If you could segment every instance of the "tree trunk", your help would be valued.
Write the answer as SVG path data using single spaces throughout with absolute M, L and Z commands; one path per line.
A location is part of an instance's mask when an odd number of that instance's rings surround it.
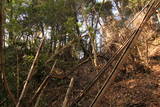
M 0 0 L 0 72 L 4 71 L 3 70 L 3 62 L 2 57 L 3 59 L 2 55 L 3 57 L 3 27 L 2 29 L 3 23 L 3 16 L 2 3 L 3 0 Z
M 0 71 L 1 75 L 2 83 L 4 86 L 6 93 L 7 91 L 8 97 L 11 101 L 12 101 L 14 105 L 16 105 L 16 101 L 17 102 L 15 98 L 8 85 L 8 83 L 4 70 L 4 65 L 3 52 L 4 40 L 3 42 L 4 36 L 3 37 L 4 33 L 3 22 L 4 21 L 3 16 L 4 16 L 3 13 L 3 5 L 5 2 L 5 0 L 0 0 Z

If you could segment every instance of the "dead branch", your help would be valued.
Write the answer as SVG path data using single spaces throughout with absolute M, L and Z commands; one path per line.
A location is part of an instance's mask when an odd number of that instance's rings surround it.
M 31 97 L 30 103 L 32 103 L 41 92 L 44 88 L 45 86 L 46 84 L 47 86 L 48 81 L 50 76 L 54 70 L 57 60 L 56 60 L 52 67 L 51 71 L 50 72 L 45 78 L 36 91 L 32 98 Z
M 27 92 L 29 81 L 31 80 L 33 72 L 34 72 L 34 68 L 38 60 L 39 54 L 40 54 L 40 50 L 41 50 L 45 40 L 45 37 L 43 37 L 43 38 L 40 45 L 38 49 L 35 57 L 32 64 L 30 69 L 26 80 L 24 85 L 20 96 L 17 104 L 16 107 L 19 107 L 22 99 L 25 95 L 26 91 Z
M 48 81 L 42 89 L 39 95 L 38 96 L 37 100 L 34 107 L 38 107 L 38 105 L 40 101 L 41 97 L 43 94 L 44 90 L 46 87 L 48 83 Z
M 126 27 L 128 28 L 136 19 L 145 9 L 149 6 L 152 1 L 153 0 L 150 0 L 141 10 L 130 22 Z
M 66 94 L 62 107 L 68 107 L 68 99 L 72 89 L 74 81 L 74 78 L 72 77 L 67 91 Z

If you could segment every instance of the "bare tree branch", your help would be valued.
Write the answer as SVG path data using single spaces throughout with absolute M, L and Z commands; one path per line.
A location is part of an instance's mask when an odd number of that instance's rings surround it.
M 74 81 L 74 78 L 72 77 L 67 91 L 66 94 L 62 107 L 69 107 L 68 103 L 68 99 L 72 89 Z
M 33 72 L 34 72 L 34 68 L 36 64 L 37 60 L 38 62 L 39 53 L 40 55 L 40 50 L 41 50 L 45 40 L 45 37 L 43 37 L 43 38 L 37 52 L 32 64 L 32 65 L 29 71 L 27 78 L 23 87 L 23 89 L 20 96 L 17 104 L 16 107 L 19 107 L 22 99 L 25 95 L 25 94 L 27 91 L 28 85 L 30 80 L 31 80 Z
M 50 72 L 45 78 L 41 84 L 38 88 L 33 96 L 30 101 L 31 104 L 34 100 L 35 98 L 36 100 L 36 96 L 37 97 L 40 92 L 41 94 L 41 91 L 45 88 L 42 88 L 46 86 L 44 85 L 47 85 L 49 78 L 52 73 L 53 72 L 57 61 L 54 62 L 56 63 L 54 63 Z

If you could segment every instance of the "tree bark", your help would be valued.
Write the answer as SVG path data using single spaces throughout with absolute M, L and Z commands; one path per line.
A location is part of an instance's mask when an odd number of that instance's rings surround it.
M 3 84 L 6 91 L 8 95 L 7 97 L 12 101 L 14 105 L 16 105 L 16 101 L 17 102 L 15 98 L 8 85 L 8 83 L 4 70 L 4 59 L 3 56 L 4 58 L 3 52 L 4 54 L 3 50 L 4 44 L 4 39 L 3 41 L 4 37 L 4 32 L 3 23 L 4 19 L 3 16 L 4 18 L 3 10 L 3 6 L 5 2 L 5 0 L 0 0 L 0 71 L 1 75 L 2 83 Z

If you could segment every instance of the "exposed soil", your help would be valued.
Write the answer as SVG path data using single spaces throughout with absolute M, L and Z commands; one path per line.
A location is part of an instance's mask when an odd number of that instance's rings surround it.
M 105 94 L 104 94 L 102 99 L 98 102 L 98 106 L 96 107 L 160 107 L 160 76 L 156 73 L 159 73 L 159 68 L 160 66 L 158 64 L 153 66 L 152 67 L 151 69 L 145 66 L 141 65 L 135 65 L 134 68 L 130 69 L 120 70 L 118 71 L 119 73 L 115 80 L 112 84 L 109 90 L 106 90 Z M 92 65 L 91 61 L 89 61 L 76 69 L 73 74 L 75 79 L 73 90 L 70 96 L 70 103 L 74 100 L 77 95 L 82 92 L 82 91 L 87 85 L 94 77 L 97 73 Z M 59 107 L 63 106 L 61 105 L 64 99 L 67 88 L 70 81 L 69 77 L 68 79 L 62 80 L 56 80 L 56 82 L 59 81 L 58 85 L 55 86 L 55 81 L 54 79 L 50 81 L 50 83 L 49 87 L 51 87 L 45 90 L 46 96 L 48 96 L 46 100 L 48 100 L 48 105 L 52 107 Z M 85 97 L 81 100 L 77 106 L 82 107 L 88 107 L 95 96 L 102 85 L 107 75 L 107 72 L 94 86 Z M 99 67 L 97 67 L 97 70 L 101 68 L 105 62 L 103 60 Z M 46 94 L 50 92 L 50 95 Z

